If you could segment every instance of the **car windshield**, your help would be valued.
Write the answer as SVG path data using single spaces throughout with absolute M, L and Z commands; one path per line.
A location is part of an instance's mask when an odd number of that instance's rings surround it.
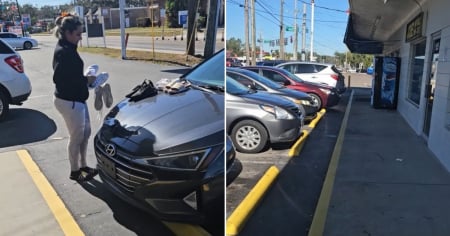
M 233 95 L 241 95 L 250 93 L 250 90 L 246 87 L 232 78 L 228 76 L 226 78 L 226 92 Z
M 249 76 L 253 79 L 260 83 L 261 83 L 267 86 L 272 89 L 280 89 L 284 87 L 284 86 L 272 81 L 272 80 L 269 79 L 259 75 L 259 74 L 249 70 L 247 70 L 243 73 L 248 76 Z
M 224 59 L 225 61 L 224 55 L 224 51 L 222 50 L 207 60 L 203 62 L 194 68 L 187 74 L 182 77 L 188 81 L 197 85 L 206 85 L 218 87 L 224 87 Z

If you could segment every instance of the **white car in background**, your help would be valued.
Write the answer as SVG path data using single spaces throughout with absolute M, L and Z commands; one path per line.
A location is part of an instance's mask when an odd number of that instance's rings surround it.
M 27 50 L 38 46 L 38 41 L 32 38 L 28 37 L 23 37 L 14 33 L 8 32 L 1 32 L 0 34 L 0 38 L 10 45 L 13 48 L 18 48 L 27 49 Z
M 276 65 L 275 67 L 281 68 L 286 70 L 306 81 L 320 84 L 324 84 L 333 88 L 337 89 L 338 93 L 343 93 L 345 90 L 345 84 L 344 82 L 345 78 L 333 64 L 328 64 L 322 63 L 312 62 L 290 61 L 292 62 L 287 62 Z
M 9 105 L 20 105 L 28 98 L 31 93 L 31 84 L 28 78 L 24 72 L 23 61 L 19 54 L 10 46 L 1 39 L 0 40 L 0 121 L 4 119 L 9 111 Z

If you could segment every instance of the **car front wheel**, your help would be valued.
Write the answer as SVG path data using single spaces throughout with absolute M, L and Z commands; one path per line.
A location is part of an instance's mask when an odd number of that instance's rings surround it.
M 268 134 L 264 126 L 257 122 L 252 120 L 244 120 L 236 124 L 232 130 L 231 137 L 235 145 L 237 150 L 244 153 L 258 153 L 264 149 L 268 141 Z
M 312 93 L 308 93 L 308 95 L 310 95 L 312 97 L 313 101 L 314 102 L 318 104 L 319 111 L 322 107 L 322 105 L 323 103 L 320 97 L 316 94 Z
M 26 42 L 25 42 L 23 46 L 24 48 L 24 49 L 28 50 L 32 48 L 32 43 L 28 41 Z
M 5 94 L 0 90 L 0 121 L 3 120 L 6 116 L 9 110 L 9 104 Z

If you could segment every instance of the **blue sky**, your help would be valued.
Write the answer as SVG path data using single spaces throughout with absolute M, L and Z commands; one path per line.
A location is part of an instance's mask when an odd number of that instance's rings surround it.
M 21 5 L 26 4 L 30 4 L 34 6 L 40 7 L 41 6 L 47 5 L 54 6 L 61 5 L 73 2 L 73 0 L 18 0 L 19 4 Z
M 345 12 L 349 7 L 348 0 L 315 0 L 315 11 L 314 36 L 313 51 L 323 55 L 334 55 L 334 51 L 343 52 L 347 51 L 347 47 L 343 42 L 348 18 L 348 14 Z M 279 39 L 280 11 L 281 1 L 275 0 L 257 0 L 255 9 L 256 29 L 257 39 L 261 32 L 263 40 L 272 40 Z M 239 6 L 239 4 L 244 5 L 244 0 L 226 0 L 226 38 L 240 38 L 243 43 L 245 39 L 244 34 L 244 8 Z M 299 32 L 298 49 L 300 53 L 301 47 L 301 31 L 303 8 L 303 3 L 307 3 L 307 17 L 306 25 L 308 32 L 311 27 L 311 0 L 284 0 L 283 19 L 284 26 L 294 26 L 294 17 L 295 1 L 297 1 L 298 14 L 297 15 L 297 23 L 300 28 Z M 264 52 L 272 49 L 279 49 L 279 47 L 269 47 L 268 42 L 263 45 Z M 293 53 L 293 44 L 289 43 L 285 48 L 286 52 Z M 307 34 L 306 47 L 309 52 L 310 47 L 310 37 L 309 32 Z M 294 32 L 284 32 L 285 37 L 290 37 Z

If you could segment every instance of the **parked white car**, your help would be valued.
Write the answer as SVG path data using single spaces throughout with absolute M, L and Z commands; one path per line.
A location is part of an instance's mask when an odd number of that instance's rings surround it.
M 23 61 L 19 54 L 10 46 L 2 40 L 0 38 L 0 121 L 4 119 L 9 111 L 9 105 L 20 105 L 28 98 L 31 93 L 31 84 L 29 79 L 24 72 Z
M 344 82 L 345 78 L 333 64 L 328 64 L 313 62 L 307 62 L 293 61 L 291 62 L 287 62 L 276 65 L 275 67 L 282 68 L 294 74 L 303 80 L 315 83 L 324 84 L 337 89 L 339 93 L 345 91 L 345 86 Z
M 0 38 L 10 45 L 11 47 L 15 48 L 30 49 L 38 46 L 38 41 L 32 38 L 28 37 L 23 37 L 14 33 L 8 32 L 1 32 L 0 34 Z

